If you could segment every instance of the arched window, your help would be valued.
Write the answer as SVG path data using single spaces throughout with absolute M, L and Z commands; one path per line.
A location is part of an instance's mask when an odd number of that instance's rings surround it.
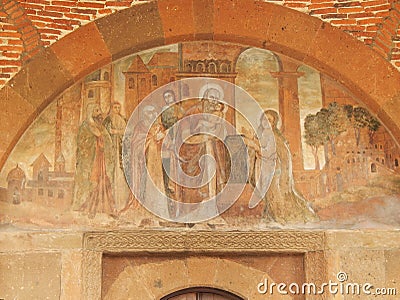
M 216 73 L 217 71 L 217 67 L 215 63 L 214 62 L 210 62 L 208 66 L 208 72 L 211 73 Z
M 158 80 L 157 75 L 152 75 L 152 85 L 154 86 L 158 86 Z
M 395 167 L 398 167 L 399 165 L 399 161 L 396 157 L 395 162 Z
M 198 288 L 189 288 L 178 291 L 161 298 L 160 300 L 196 300 L 200 299 L 225 300 L 244 300 L 244 299 L 232 293 L 223 290 L 204 287 L 200 287 Z
M 196 72 L 202 72 L 204 73 L 205 71 L 205 67 L 204 63 L 200 62 L 198 62 L 196 66 Z
M 371 166 L 371 172 L 373 173 L 377 172 L 376 164 L 374 163 L 372 163 Z
M 109 72 L 105 72 L 103 76 L 103 80 L 105 81 L 109 81 L 110 79 Z
M 130 89 L 134 89 L 135 82 L 134 78 L 129 78 L 128 83 L 128 88 Z
M 93 98 L 94 96 L 94 91 L 93 90 L 89 90 L 88 93 L 88 98 Z
M 228 64 L 226 63 L 221 63 L 220 68 L 220 72 L 222 73 L 226 73 L 230 72 L 228 70 Z

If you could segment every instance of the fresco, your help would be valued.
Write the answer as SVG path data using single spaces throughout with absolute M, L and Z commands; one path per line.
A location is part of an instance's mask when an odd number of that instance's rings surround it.
M 23 135 L 8 159 L 0 174 L 0 219 L 2 224 L 30 228 L 67 228 L 85 226 L 96 228 L 119 228 L 144 227 L 155 228 L 192 227 L 201 229 L 228 228 L 365 228 L 400 227 L 400 150 L 385 126 L 364 107 L 361 99 L 356 99 L 342 86 L 334 80 L 303 64 L 271 51 L 234 44 L 211 42 L 191 42 L 157 48 L 132 55 L 100 69 L 68 89 L 47 107 Z M 155 185 L 170 198 L 183 203 L 199 203 L 221 191 L 229 179 L 244 186 L 238 200 L 226 211 L 215 218 L 196 224 L 189 222 L 179 223 L 157 217 L 142 206 L 130 190 L 129 185 L 139 186 L 144 198 L 151 202 L 153 197 L 141 172 L 146 164 Z M 191 176 L 199 176 L 208 170 L 199 165 L 199 158 L 207 153 L 216 159 L 216 172 L 213 180 L 197 189 L 183 188 L 170 178 L 176 156 L 159 155 L 162 142 L 172 135 L 170 127 L 196 112 L 206 113 L 212 117 L 191 122 L 188 127 L 207 128 L 217 135 L 222 133 L 216 118 L 228 121 L 235 127 L 236 135 L 225 134 L 224 144 L 213 137 L 199 142 L 194 138 L 185 142 L 179 155 L 182 171 Z M 211 77 L 240 87 L 256 100 L 263 112 L 262 116 L 239 100 L 234 105 L 238 112 L 223 102 L 231 96 L 222 86 L 197 91 L 204 99 L 192 99 L 178 104 L 177 99 L 193 94 L 192 87 L 178 84 L 179 79 Z M 261 163 L 273 163 L 276 169 L 269 179 L 268 189 L 257 206 L 249 209 L 249 199 L 263 183 L 257 183 L 255 177 L 269 178 Z M 127 127 L 132 114 L 145 97 L 155 91 L 160 94 L 159 101 L 144 108 L 134 129 Z M 145 160 L 131 156 L 129 167 L 124 166 L 123 151 L 127 146 L 131 152 L 134 147 L 145 147 Z M 166 202 L 165 210 L 171 215 L 177 215 L 179 208 Z M 146 124 L 154 115 L 159 115 L 157 122 Z M 271 142 L 268 137 L 274 140 L 274 150 L 268 149 Z M 263 150 L 272 152 L 273 156 L 262 155 Z M 251 116 L 254 128 L 244 116 Z M 148 132 L 140 128 L 147 125 L 152 128 Z M 227 156 L 226 147 L 235 150 Z M 127 132 L 130 137 L 126 143 L 124 136 Z

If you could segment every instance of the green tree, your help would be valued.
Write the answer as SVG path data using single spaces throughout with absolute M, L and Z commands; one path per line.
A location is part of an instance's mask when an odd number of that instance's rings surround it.
M 326 116 L 327 118 L 326 123 L 327 129 L 326 127 L 328 137 L 327 137 L 331 145 L 332 153 L 334 155 L 336 155 L 336 151 L 335 142 L 336 139 L 341 133 L 346 131 L 349 125 L 348 120 L 348 114 L 344 106 L 339 105 L 337 102 L 333 102 L 328 105 Z
M 372 145 L 374 141 L 374 136 L 377 130 L 380 128 L 381 124 L 366 108 L 362 107 L 353 107 L 352 109 L 348 108 L 349 113 L 351 110 L 350 120 L 353 127 L 357 146 L 359 146 L 360 142 L 361 134 L 361 130 L 364 128 L 368 128 L 369 142 Z
M 320 111 L 316 114 L 310 114 L 306 116 L 304 124 L 305 133 L 304 136 L 306 144 L 310 146 L 314 157 L 315 165 L 315 170 L 320 170 L 320 164 L 318 156 L 318 151 L 320 146 L 322 146 L 326 143 L 328 139 L 328 135 L 326 129 L 326 118 L 324 113 Z

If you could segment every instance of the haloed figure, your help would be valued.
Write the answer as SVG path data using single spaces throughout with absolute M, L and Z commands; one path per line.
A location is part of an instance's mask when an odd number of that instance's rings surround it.
M 306 201 L 295 189 L 292 171 L 292 158 L 287 141 L 278 128 L 279 116 L 277 112 L 273 110 L 266 110 L 264 113 L 269 122 L 271 127 L 265 122 L 265 118 L 261 118 L 258 130 L 258 135 L 260 138 L 260 146 L 265 149 L 269 147 L 269 143 L 271 143 L 271 128 L 276 144 L 276 154 L 258 158 L 265 160 L 265 163 L 270 164 L 272 159 L 276 160 L 275 172 L 272 179 L 271 184 L 265 196 L 266 202 L 266 216 L 282 224 L 290 222 L 306 222 L 316 220 L 315 214 Z M 261 174 L 260 179 L 262 180 L 263 176 L 269 176 L 266 174 L 262 174 L 262 170 L 260 170 Z M 265 153 L 272 152 L 267 150 Z

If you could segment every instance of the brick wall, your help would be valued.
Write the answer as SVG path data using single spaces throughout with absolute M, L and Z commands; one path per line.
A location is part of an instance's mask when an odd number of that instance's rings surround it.
M 21 66 L 42 48 L 50 45 L 76 29 L 92 21 L 136 4 L 142 0 L 113 1 L 89 0 L 61 1 L 39 0 L 2 0 L 0 4 L 0 24 L 1 28 L 0 35 L 0 66 L 1 70 L 0 81 L 0 87 L 19 70 Z M 341 29 L 371 47 L 396 66 L 400 71 L 400 1 L 390 0 L 363 0 L 359 1 L 345 0 L 262 0 L 291 8 L 321 19 Z

